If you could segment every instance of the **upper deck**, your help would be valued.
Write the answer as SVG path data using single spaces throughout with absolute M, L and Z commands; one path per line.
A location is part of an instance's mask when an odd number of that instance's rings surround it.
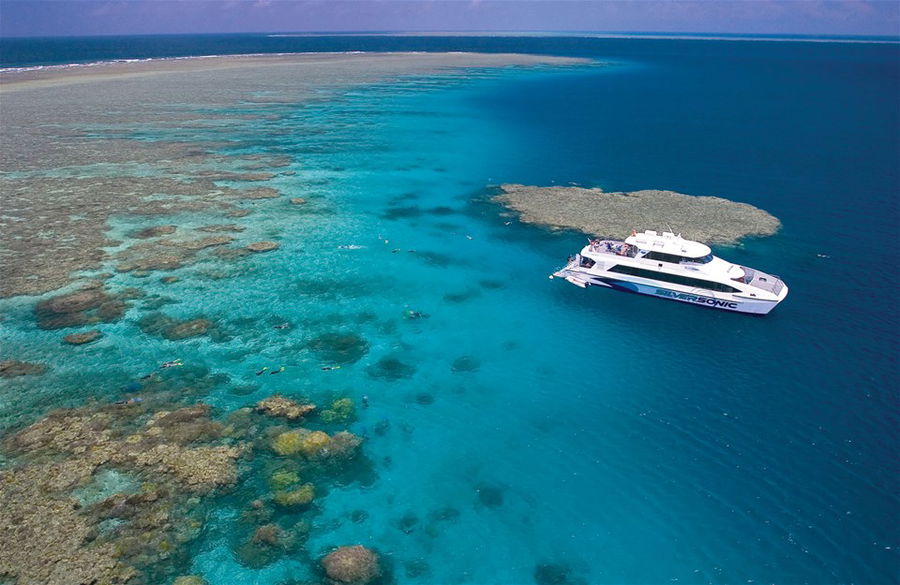
M 711 250 L 707 245 L 697 242 L 685 239 L 671 232 L 664 232 L 660 234 L 652 230 L 639 233 L 634 232 L 624 241 L 628 244 L 638 247 L 639 249 L 657 252 L 685 258 L 701 258 L 710 254 Z

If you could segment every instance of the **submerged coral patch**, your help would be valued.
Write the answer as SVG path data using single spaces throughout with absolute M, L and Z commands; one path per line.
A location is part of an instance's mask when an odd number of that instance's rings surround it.
M 474 356 L 470 355 L 463 355 L 454 360 L 451 365 L 451 370 L 455 372 L 473 372 L 478 370 L 481 365 L 481 360 Z
M 382 218 L 389 220 L 409 219 L 419 217 L 423 214 L 422 209 L 416 206 L 405 206 L 401 207 L 388 207 L 382 214 Z
M 574 575 L 572 567 L 564 563 L 541 563 L 536 565 L 533 574 L 534 581 L 536 585 L 586 585 L 586 581 Z
M 387 356 L 382 358 L 375 363 L 366 368 L 366 372 L 370 377 L 395 381 L 412 377 L 416 371 L 415 367 L 391 356 Z
M 457 304 L 469 301 L 470 300 L 479 296 L 480 292 L 476 289 L 471 289 L 463 291 L 448 293 L 443 296 L 444 301 Z
M 258 241 L 247 245 L 245 248 L 251 252 L 257 253 L 271 251 L 276 249 L 280 246 L 277 242 L 271 241 Z
M 352 399 L 344 397 L 334 400 L 327 409 L 323 410 L 320 414 L 322 421 L 329 424 L 336 423 L 340 423 L 344 424 L 351 421 L 355 418 L 355 406 Z
M 119 295 L 112 295 L 102 288 L 99 282 L 73 292 L 55 296 L 40 302 L 35 306 L 35 315 L 40 329 L 57 329 L 74 327 L 90 323 L 105 322 L 112 322 L 121 318 L 127 309 L 125 299 L 134 297 L 127 291 Z
M 353 364 L 365 356 L 369 349 L 369 343 L 362 337 L 354 333 L 334 332 L 328 332 L 311 339 L 307 344 L 308 348 L 317 354 L 322 361 L 328 364 L 345 365 Z
M 91 330 L 85 332 L 66 335 L 63 339 L 65 343 L 73 345 L 81 345 L 90 343 L 98 339 L 102 336 L 102 332 L 98 330 Z
M 47 370 L 47 366 L 43 364 L 26 362 L 15 360 L 5 360 L 0 362 L 0 377 L 5 378 L 11 378 L 28 375 L 38 375 L 42 374 Z
M 483 482 L 477 485 L 475 489 L 479 503 L 491 509 L 498 508 L 503 505 L 504 499 L 503 488 L 495 484 Z
M 208 335 L 214 340 L 222 340 L 224 336 L 215 323 L 208 319 L 200 317 L 186 320 L 179 320 L 159 312 L 154 312 L 146 315 L 138 321 L 138 325 L 145 333 L 161 337 L 170 340 L 181 340 L 199 336 Z
M 173 225 L 160 225 L 149 227 L 134 231 L 129 234 L 130 237 L 141 239 L 153 238 L 161 236 L 175 233 L 177 228 Z

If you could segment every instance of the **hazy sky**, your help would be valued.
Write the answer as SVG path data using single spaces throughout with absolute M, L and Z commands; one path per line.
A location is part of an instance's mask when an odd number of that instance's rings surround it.
M 348 31 L 559 31 L 736 33 L 838 35 L 900 35 L 900 0 L 0 0 L 0 36 L 36 36 L 175 33 Z

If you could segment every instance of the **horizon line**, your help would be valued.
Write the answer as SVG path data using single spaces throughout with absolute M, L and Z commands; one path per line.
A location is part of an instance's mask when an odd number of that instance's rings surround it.
M 542 36 L 553 37 L 679 39 L 714 40 L 829 41 L 900 43 L 900 35 L 840 34 L 778 33 L 669 32 L 651 31 L 573 31 L 521 30 L 346 30 L 342 31 L 264 31 L 218 32 L 156 33 L 120 33 L 81 35 L 75 34 L 53 35 L 0 35 L 0 42 L 7 40 L 81 38 L 194 36 L 245 36 L 258 35 L 277 38 L 324 36 L 396 36 L 515 37 L 519 36 L 528 37 Z

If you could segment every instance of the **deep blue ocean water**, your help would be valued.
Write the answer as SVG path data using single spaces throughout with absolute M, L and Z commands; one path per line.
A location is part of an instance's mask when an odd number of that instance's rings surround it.
M 304 325 L 286 336 L 267 331 L 225 343 L 151 341 L 137 333 L 137 309 L 74 360 L 58 344 L 58 333 L 37 331 L 29 314 L 35 299 L 4 300 L 9 318 L 0 330 L 20 359 L 53 360 L 58 388 L 0 387 L 3 420 L 24 406 L 34 412 L 65 399 L 73 379 L 85 382 L 82 394 L 113 395 L 126 379 L 176 354 L 248 383 L 260 365 L 284 362 L 289 370 L 248 397 L 215 390 L 206 400 L 227 412 L 278 390 L 310 395 L 334 390 L 371 402 L 356 424 L 379 476 L 372 485 L 336 487 L 324 498 L 308 550 L 359 542 L 376 548 L 393 563 L 396 583 L 532 583 L 537 563 L 569 564 L 572 583 L 893 583 L 900 581 L 898 502 L 898 195 L 900 191 L 900 45 L 886 44 L 567 38 L 239 37 L 115 39 L 4 40 L 0 45 L 3 67 L 199 54 L 347 50 L 456 50 L 521 52 L 591 57 L 604 66 L 474 73 L 467 78 L 420 78 L 352 90 L 334 100 L 280 108 L 267 133 L 236 125 L 237 152 L 277 152 L 292 156 L 298 175 L 277 185 L 292 197 L 320 197 L 334 213 L 285 221 L 278 213 L 250 215 L 251 233 L 278 237 L 283 249 L 229 280 L 210 281 L 184 268 L 184 281 L 158 291 L 179 299 L 167 312 L 189 316 L 199 311 L 244 324 L 277 316 Z M 782 275 L 792 292 L 767 318 L 752 318 L 603 290 L 583 290 L 546 278 L 585 238 L 512 223 L 485 199 L 491 185 L 507 182 L 545 185 L 575 183 L 613 190 L 656 188 L 735 199 L 761 207 L 783 220 L 781 233 L 715 251 L 730 260 Z M 288 558 L 259 572 L 244 568 L 230 555 L 226 535 L 235 512 L 225 508 L 196 548 L 194 569 L 215 585 L 239 582 L 275 583 L 304 571 Z M 370 343 L 369 355 L 355 365 L 327 373 L 301 346 L 306 337 L 329 330 L 359 333 Z M 413 366 L 411 377 L 394 381 L 371 378 L 366 369 L 386 355 Z M 110 229 L 120 234 L 147 220 L 122 215 Z M 487 507 L 478 494 L 487 487 L 502 494 L 502 504 Z M 403 569 L 416 560 L 427 562 L 428 572 L 416 578 Z M 433 521 L 436 510 L 459 510 L 454 521 Z M 462 356 L 479 368 L 457 372 L 450 365 Z M 407 515 L 421 520 L 408 534 L 398 527 Z M 407 307 L 429 314 L 428 319 L 403 320 Z M 358 508 L 370 513 L 363 524 L 346 520 Z M 203 225 L 204 218 L 182 217 L 178 225 Z M 382 420 L 391 424 L 383 436 L 370 431 Z

